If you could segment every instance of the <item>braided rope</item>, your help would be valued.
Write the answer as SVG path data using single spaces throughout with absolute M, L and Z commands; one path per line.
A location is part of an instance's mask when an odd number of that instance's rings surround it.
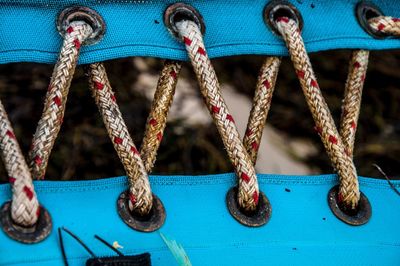
M 347 207 L 356 208 L 360 197 L 359 187 L 357 173 L 351 157 L 346 154 L 345 150 L 345 146 L 338 132 L 333 119 L 330 113 L 328 105 L 325 101 L 314 74 L 308 55 L 305 48 L 301 33 L 296 22 L 283 16 L 277 20 L 278 29 L 287 45 L 289 53 L 305 96 L 306 100 L 316 124 L 316 128 L 335 169 L 338 173 L 340 182 L 339 187 L 339 201 L 344 203 Z
M 268 57 L 265 61 L 260 70 L 253 100 L 253 104 L 248 121 L 245 135 L 243 141 L 245 147 L 254 165 L 256 163 L 258 151 L 263 131 L 271 104 L 272 96 L 273 94 L 281 60 L 279 57 Z
M 55 66 L 45 99 L 44 108 L 41 119 L 39 120 L 35 135 L 34 135 L 31 148 L 29 155 L 30 166 L 33 178 L 38 179 L 44 179 L 49 157 L 62 124 L 69 89 L 77 63 L 81 45 L 89 36 L 92 32 L 92 28 L 87 23 L 78 21 L 80 22 L 72 22 L 66 32 L 58 60 Z
M 148 173 L 152 170 L 156 157 L 158 149 L 162 139 L 167 120 L 167 116 L 170 109 L 175 91 L 179 73 L 181 69 L 181 63 L 179 62 L 167 60 L 164 64 L 157 86 L 149 115 L 147 121 L 142 145 L 140 151 L 145 168 Z
M 0 148 L 2 155 L 3 161 L 9 176 L 9 181 L 12 189 L 12 193 L 11 216 L 13 221 L 18 224 L 29 227 L 34 225 L 38 218 L 40 208 L 33 185 L 30 171 L 17 141 L 6 112 L 1 102 L 0 103 Z
M 116 151 L 123 165 L 128 177 L 130 194 L 129 201 L 129 208 L 133 211 L 142 215 L 148 214 L 152 207 L 153 198 L 147 173 L 140 155 L 130 135 L 118 106 L 104 67 L 102 63 L 90 64 L 90 87 L 94 98 L 100 112 L 109 135 Z
M 400 18 L 396 18 L 388 16 L 379 16 L 374 18 L 373 18 L 368 21 L 371 27 L 377 31 L 379 31 L 388 35 L 391 35 L 399 37 L 400 35 Z
M 60 129 L 65 107 L 66 96 L 75 68 L 81 44 L 91 33 L 92 29 L 84 22 L 73 22 L 67 30 L 57 63 L 54 69 L 48 92 L 47 91 L 44 110 L 33 139 L 32 147 L 30 152 L 31 164 L 31 170 L 30 172 L 14 134 L 4 108 L 1 104 L 0 113 L 0 134 L 4 136 L 1 140 L 1 149 L 4 162 L 9 176 L 9 180 L 12 187 L 12 199 L 11 216 L 14 222 L 26 226 L 31 226 L 35 224 L 38 218 L 40 212 L 40 208 L 32 182 L 32 176 L 38 178 L 43 178 L 45 173 L 50 153 L 57 135 Z
M 369 51 L 361 50 L 353 51 L 349 65 L 349 70 L 345 88 L 340 126 L 340 135 L 344 145 L 347 155 L 353 157 L 354 144 L 357 126 L 357 122 L 359 117 L 361 105 L 362 93 L 365 78 L 368 64 Z
M 251 160 L 242 143 L 233 118 L 230 114 L 221 94 L 220 87 L 214 68 L 212 66 L 205 49 L 202 35 L 198 26 L 193 21 L 183 21 L 176 24 L 179 34 L 185 45 L 186 49 L 199 83 L 201 92 L 205 100 L 205 102 L 221 136 L 229 157 L 234 167 L 236 173 L 239 178 L 238 187 L 238 203 L 241 208 L 248 211 L 252 211 L 256 209 L 259 197 L 259 191 L 257 177 Z

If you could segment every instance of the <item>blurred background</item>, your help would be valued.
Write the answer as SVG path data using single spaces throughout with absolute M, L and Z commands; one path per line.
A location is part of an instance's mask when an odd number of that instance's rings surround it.
M 318 135 L 314 132 L 312 119 L 289 58 L 285 58 L 280 69 L 277 85 L 262 142 L 257 167 L 258 172 L 284 174 L 309 174 L 332 173 L 332 168 Z M 355 162 L 359 175 L 383 178 L 373 164 L 379 165 L 391 179 L 400 179 L 400 53 L 392 51 L 377 51 L 371 53 L 355 147 Z M 153 173 L 166 175 L 177 174 L 212 174 L 232 171 L 221 141 L 201 98 L 196 80 L 189 64 L 185 63 L 179 80 L 175 98 Z M 83 66 L 78 66 L 70 91 L 63 125 L 51 156 L 46 178 L 50 180 L 71 180 L 94 179 L 124 175 L 124 171 L 106 131 L 89 89 Z M 53 65 L 25 63 L 0 65 L 0 97 L 8 112 L 23 151 L 26 155 L 43 107 L 43 101 L 52 71 Z M 149 109 L 163 60 L 151 58 L 127 58 L 105 62 L 107 71 L 123 115 L 136 144 L 140 146 Z M 212 60 L 222 85 L 223 93 L 242 135 L 246 125 L 259 69 L 264 60 L 264 56 L 241 56 Z M 341 104 L 350 56 L 350 50 L 311 54 L 311 59 L 325 97 L 337 122 L 341 112 Z M 0 168 L 0 183 L 8 180 L 3 164 Z

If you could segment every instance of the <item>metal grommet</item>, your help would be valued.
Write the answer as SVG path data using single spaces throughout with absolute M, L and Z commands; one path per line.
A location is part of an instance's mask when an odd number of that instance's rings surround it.
M 83 21 L 89 24 L 93 28 L 93 33 L 85 40 L 83 44 L 88 45 L 94 44 L 100 41 L 103 37 L 105 33 L 106 29 L 106 25 L 102 17 L 94 10 L 87 7 L 78 6 L 74 6 L 65 9 L 60 13 L 56 22 L 57 26 L 57 29 L 62 36 L 64 36 L 68 27 L 69 27 L 70 23 L 76 21 Z
M 368 1 L 360 1 L 356 6 L 356 15 L 358 22 L 360 25 L 368 34 L 377 39 L 381 39 L 389 36 L 386 34 L 372 28 L 369 23 L 368 21 L 373 18 L 376 17 L 380 16 L 384 16 L 383 12 L 376 6 L 372 3 Z
M 275 0 L 268 3 L 264 9 L 263 14 L 264 20 L 266 24 L 270 27 L 273 32 L 279 36 L 281 36 L 276 23 L 277 19 L 281 17 L 287 17 L 291 19 L 295 20 L 298 25 L 300 30 L 304 29 L 303 28 L 303 20 L 301 15 L 298 9 L 293 5 L 287 1 L 281 0 Z
M 117 204 L 117 209 L 120 216 L 125 223 L 130 227 L 138 231 L 145 232 L 152 232 L 158 230 L 164 224 L 166 217 L 166 213 L 163 205 L 160 199 L 156 195 L 152 194 L 153 199 L 153 203 L 152 208 L 149 214 L 145 216 L 141 216 L 130 211 L 128 202 L 129 200 L 129 191 L 124 191 L 126 192 L 121 193 L 118 199 Z
M 195 22 L 199 26 L 200 30 L 203 35 L 205 34 L 205 25 L 203 19 L 201 15 L 196 9 L 189 5 L 182 3 L 176 3 L 169 6 L 164 13 L 164 22 L 167 28 L 173 36 L 180 40 L 179 33 L 177 28 L 176 23 L 183 20 L 190 20 Z
M 351 211 L 344 210 L 343 206 L 338 203 L 338 196 L 339 186 L 335 186 L 328 192 L 328 200 L 329 206 L 332 211 L 337 218 L 346 223 L 350 225 L 357 226 L 362 225 L 367 223 L 371 217 L 372 213 L 372 209 L 369 201 L 367 197 L 360 191 L 360 199 L 358 205 L 357 210 Z
M 52 224 L 51 217 L 47 210 L 42 206 L 40 206 L 40 211 L 38 219 L 36 223 L 33 227 L 25 227 L 14 223 L 11 216 L 11 201 L 7 201 L 1 208 L 0 213 L 0 220 L 3 231 L 11 238 L 18 241 L 26 244 L 30 244 L 37 243 L 43 240 L 51 233 L 52 229 Z
M 242 210 L 238 204 L 237 199 L 237 188 L 233 186 L 228 192 L 226 196 L 226 201 L 228 209 L 230 213 L 237 221 L 246 226 L 253 227 L 259 227 L 266 224 L 269 220 L 271 216 L 272 209 L 270 203 L 268 199 L 263 192 L 259 191 L 259 202 L 256 210 L 251 213 L 247 213 Z

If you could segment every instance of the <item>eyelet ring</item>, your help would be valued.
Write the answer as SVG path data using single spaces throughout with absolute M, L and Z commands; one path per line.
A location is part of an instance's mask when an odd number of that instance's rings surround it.
M 178 30 L 175 24 L 180 21 L 185 20 L 189 20 L 193 21 L 197 24 L 201 32 L 204 36 L 206 30 L 203 18 L 197 10 L 191 6 L 183 3 L 176 3 L 171 5 L 165 10 L 164 15 L 164 23 L 171 34 L 180 41 L 181 41 Z
M 251 227 L 259 227 L 265 225 L 269 220 L 271 216 L 272 209 L 270 203 L 268 199 L 263 192 L 259 191 L 259 202 L 256 210 L 251 213 L 247 213 L 242 210 L 238 204 L 237 199 L 237 187 L 232 187 L 228 192 L 226 196 L 226 201 L 228 209 L 231 215 L 240 223 L 246 226 Z
M 372 209 L 369 201 L 367 197 L 360 191 L 360 198 L 357 209 L 354 213 L 350 213 L 347 211 L 343 210 L 343 208 L 338 202 L 338 196 L 339 186 L 335 186 L 328 192 L 328 200 L 329 206 L 335 216 L 342 221 L 350 225 L 357 226 L 363 225 L 367 223 L 370 219 L 372 214 Z
M 364 30 L 366 32 L 374 38 L 378 39 L 382 39 L 388 37 L 385 33 L 376 30 L 372 28 L 368 22 L 369 19 L 380 16 L 384 16 L 383 12 L 376 6 L 370 2 L 368 1 L 360 1 L 356 6 L 356 15 L 358 22 L 360 25 Z
M 268 3 L 265 7 L 263 13 L 264 21 L 276 35 L 281 36 L 276 23 L 277 18 L 282 17 L 287 17 L 296 21 L 301 32 L 303 28 L 303 19 L 300 12 L 296 7 L 287 1 L 281 0 L 275 0 Z
M 158 230 L 164 224 L 166 217 L 166 213 L 163 205 L 160 199 L 154 194 L 152 194 L 153 198 L 153 204 L 149 214 L 143 217 L 130 211 L 128 202 L 129 200 L 129 191 L 124 191 L 126 192 L 121 193 L 117 201 L 117 209 L 120 216 L 125 223 L 130 227 L 138 231 L 143 232 L 152 232 Z
M 29 244 L 37 243 L 42 241 L 49 236 L 52 230 L 52 222 L 51 217 L 47 210 L 42 206 L 40 206 L 40 211 L 38 219 L 36 223 L 33 227 L 25 227 L 14 223 L 11 216 L 11 201 L 7 201 L 9 202 L 4 203 L 0 211 L 0 221 L 3 231 L 11 238 L 17 241 L 22 243 Z
M 64 36 L 68 27 L 69 27 L 70 23 L 76 21 L 83 21 L 89 24 L 93 28 L 93 33 L 85 40 L 83 44 L 88 45 L 92 45 L 98 43 L 104 36 L 106 29 L 106 25 L 103 19 L 96 11 L 92 9 L 87 7 L 78 6 L 74 6 L 65 9 L 60 13 L 56 22 L 57 29 L 61 36 Z

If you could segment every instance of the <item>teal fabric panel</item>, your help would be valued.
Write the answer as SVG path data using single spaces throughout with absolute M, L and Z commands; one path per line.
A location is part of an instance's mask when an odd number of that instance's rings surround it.
M 235 182 L 235 176 L 231 174 L 203 176 L 152 176 L 151 181 L 154 192 L 163 200 L 167 213 L 166 223 L 159 231 L 182 244 L 194 265 L 392 265 L 400 265 L 400 197 L 391 189 L 386 180 L 360 177 L 361 189 L 370 200 L 373 210 L 372 217 L 368 224 L 357 227 L 347 225 L 337 219 L 331 212 L 327 203 L 327 194 L 330 188 L 337 183 L 336 175 L 308 176 L 259 175 L 261 189 L 266 193 L 272 204 L 272 217 L 268 224 L 259 228 L 249 228 L 241 225 L 229 215 L 225 203 L 225 193 Z M 130 229 L 120 219 L 116 211 L 116 200 L 119 194 L 127 188 L 126 177 L 118 177 L 104 180 L 71 182 L 55 181 L 44 181 L 34 182 L 40 200 L 52 215 L 55 228 L 65 226 L 79 236 L 98 255 L 113 255 L 111 251 L 94 238 L 93 234 L 98 234 L 110 242 L 117 241 L 124 247 L 122 251 L 126 254 L 135 254 L 147 251 L 151 253 L 154 265 L 176 265 L 173 257 L 162 241 L 158 232 L 150 233 L 140 233 Z M 0 231 L 0 265 L 62 265 L 61 256 L 56 229 L 43 243 L 31 245 L 20 244 L 7 238 L 4 233 Z M 64 234 L 66 250 L 71 265 L 82 265 L 89 256 L 74 240 Z M 0 203 L 10 198 L 9 185 L 0 185 Z M 396 187 L 400 189 L 400 181 L 392 181 Z
M 38 0 L 0 0 L 0 63 L 28 61 L 32 62 L 55 63 L 60 48 L 62 39 L 56 30 L 55 21 L 60 11 L 72 5 L 88 6 L 98 11 L 103 17 L 107 25 L 107 32 L 103 41 L 95 45 L 83 48 L 79 63 L 89 63 L 130 56 L 148 56 L 183 60 L 187 59 L 183 45 L 170 36 L 163 22 L 163 12 L 173 1 L 160 0 L 146 1 L 113 1 L 67 0 L 60 1 Z M 262 12 L 268 0 L 233 0 L 229 1 L 219 0 L 189 0 L 184 2 L 191 4 L 203 15 L 206 26 L 205 42 L 210 58 L 245 54 L 286 55 L 287 51 L 281 39 L 272 33 L 263 21 Z M 396 39 L 375 40 L 361 29 L 355 17 L 355 6 L 358 0 L 292 0 L 291 2 L 300 10 L 304 19 L 304 37 L 307 50 L 313 52 L 332 49 L 351 48 L 360 48 L 373 50 L 400 48 L 400 41 Z M 375 4 L 380 7 L 385 14 L 400 17 L 400 6 L 397 0 L 374 0 Z

